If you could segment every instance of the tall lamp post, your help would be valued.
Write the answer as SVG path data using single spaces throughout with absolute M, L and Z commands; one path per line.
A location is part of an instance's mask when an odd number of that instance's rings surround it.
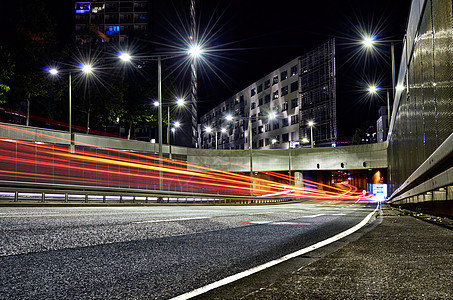
M 206 133 L 210 133 L 209 134 L 213 132 L 215 133 L 215 148 L 217 151 L 218 147 L 218 135 L 219 131 L 212 128 L 213 127 L 207 126 L 205 129 Z M 221 134 L 226 132 L 226 130 L 225 128 L 221 128 L 220 132 Z
M 394 44 L 396 42 L 402 42 L 398 40 L 386 40 L 382 42 L 377 40 L 378 39 L 374 36 L 365 36 L 362 42 L 363 46 L 367 49 L 371 50 L 375 50 L 376 43 L 390 43 L 391 64 L 392 88 L 391 86 L 392 93 L 392 97 L 394 100 L 395 96 L 395 90 L 399 88 L 399 87 L 395 85 L 396 71 L 395 63 Z M 390 122 L 392 114 L 390 108 L 389 92 L 390 88 L 387 89 L 387 98 L 388 120 L 388 125 L 390 125 Z M 371 90 L 372 87 L 370 87 L 370 93 L 374 93 Z
M 68 86 L 68 91 L 69 113 L 68 122 L 69 122 L 68 126 L 68 130 L 71 135 L 72 133 L 72 71 L 70 70 L 65 72 L 69 73 L 68 74 L 69 83 Z M 87 75 L 92 74 L 93 70 L 92 66 L 88 64 L 83 64 L 79 66 L 83 74 Z M 53 76 L 57 76 L 60 72 L 59 70 L 55 68 L 51 68 L 48 72 Z

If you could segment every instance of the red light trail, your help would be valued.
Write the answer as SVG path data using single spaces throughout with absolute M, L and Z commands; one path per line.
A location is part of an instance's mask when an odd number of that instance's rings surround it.
M 112 149 L 85 144 L 70 153 L 68 146 L 57 145 L 62 143 L 69 144 L 68 140 L 15 127 L 0 124 L 0 128 L 35 136 L 35 140 L 53 141 L 54 144 L 9 139 L 5 137 L 0 137 L 0 179 L 9 181 L 65 184 L 114 188 L 123 188 L 153 190 L 160 190 L 181 192 L 248 196 L 253 188 L 253 195 L 265 197 L 279 197 L 323 199 L 354 200 L 363 196 L 357 192 L 357 188 L 344 183 L 346 190 L 305 180 L 290 179 L 297 185 L 290 185 L 256 177 L 252 178 L 248 176 L 188 163 L 183 161 L 160 158 L 154 155 L 149 155 Z M 289 176 L 274 172 L 262 172 L 285 181 L 289 181 Z

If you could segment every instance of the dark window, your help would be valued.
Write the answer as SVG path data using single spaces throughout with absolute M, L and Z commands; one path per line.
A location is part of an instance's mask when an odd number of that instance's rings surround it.
M 273 122 L 273 130 L 278 129 L 279 129 L 279 124 L 278 120 L 274 121 Z
M 268 89 L 270 86 L 270 80 L 266 80 L 268 81 L 265 81 L 264 85 L 264 89 Z
M 284 71 L 282 72 L 280 78 L 281 76 L 281 81 L 282 81 L 288 78 L 288 72 L 286 71 Z
M 282 142 L 288 142 L 289 140 L 289 134 L 287 133 L 283 134 L 282 135 Z
M 282 118 L 282 127 L 285 127 L 289 125 L 289 123 L 288 118 L 284 118 L 283 120 Z
M 251 97 L 253 97 L 256 93 L 256 88 L 252 88 L 251 91 Z
M 274 85 L 278 83 L 278 76 L 274 76 L 276 77 L 273 77 L 272 85 Z
M 264 145 L 264 141 L 265 140 L 261 139 L 259 141 L 259 147 L 263 147 Z
M 296 124 L 299 122 L 299 115 L 295 115 L 291 116 L 291 125 Z
M 266 94 L 264 99 L 265 103 L 269 103 L 270 101 L 270 94 L 267 95 Z
M 266 124 L 265 127 L 266 132 L 272 131 L 271 130 L 271 124 Z
M 297 91 L 298 89 L 298 81 L 294 81 L 296 82 L 291 83 L 290 90 L 292 92 Z
M 259 93 L 263 91 L 263 86 L 261 83 L 259 86 L 258 84 L 257 91 Z
M 255 109 L 256 107 L 256 102 L 252 102 L 251 105 L 251 109 Z
M 268 146 L 270 143 L 270 139 L 269 138 L 265 138 L 265 146 Z
M 298 106 L 298 98 L 294 98 L 296 99 L 292 99 L 291 102 L 291 108 L 299 107 Z
M 273 99 L 278 99 L 279 97 L 279 93 L 277 89 L 276 91 L 274 91 L 273 95 Z
M 263 104 L 263 98 L 259 98 L 258 106 L 264 105 Z
M 263 126 L 259 126 L 258 129 L 258 133 L 264 133 L 264 127 Z
M 281 96 L 284 96 L 288 94 L 288 86 L 286 86 L 282 88 L 281 91 Z

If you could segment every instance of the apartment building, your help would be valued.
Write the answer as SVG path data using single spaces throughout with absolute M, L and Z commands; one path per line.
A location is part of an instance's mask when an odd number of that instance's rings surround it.
M 252 149 L 282 149 L 311 146 L 311 137 L 313 133 L 313 145 L 318 146 L 330 146 L 337 139 L 336 102 L 335 40 L 332 39 L 305 54 L 294 59 L 248 86 L 217 106 L 201 117 L 199 127 L 199 144 L 202 149 L 250 149 L 250 136 L 252 140 Z M 230 121 L 226 119 L 228 115 L 234 118 Z M 313 128 L 309 126 L 310 121 L 314 123 Z

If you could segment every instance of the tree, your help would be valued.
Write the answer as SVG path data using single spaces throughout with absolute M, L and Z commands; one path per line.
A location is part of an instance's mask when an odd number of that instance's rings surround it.
M 10 89 L 10 82 L 11 78 L 14 74 L 15 65 L 12 60 L 10 53 L 5 47 L 0 45 L 0 104 L 4 104 L 6 100 L 6 94 Z

